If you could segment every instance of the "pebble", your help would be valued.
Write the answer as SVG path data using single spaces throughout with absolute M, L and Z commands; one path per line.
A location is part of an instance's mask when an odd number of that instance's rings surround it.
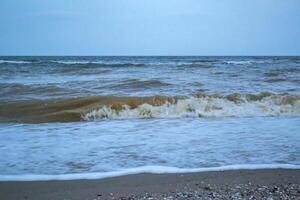
M 300 200 L 300 184 L 274 185 L 270 186 L 260 185 L 255 185 L 254 183 L 248 184 L 241 184 L 234 186 L 229 186 L 227 185 L 215 187 L 209 185 L 200 187 L 201 184 L 194 184 L 198 187 L 192 188 L 187 187 L 189 186 L 185 186 L 180 190 L 172 191 L 165 193 L 153 193 L 145 192 L 144 195 L 132 195 L 119 197 L 115 197 L 111 192 L 110 196 L 106 199 L 132 200 L 185 200 L 189 199 L 193 200 L 202 199 L 229 199 L 236 200 L 251 199 L 255 200 L 260 199 L 271 200 L 275 200 L 279 199 L 284 200 Z

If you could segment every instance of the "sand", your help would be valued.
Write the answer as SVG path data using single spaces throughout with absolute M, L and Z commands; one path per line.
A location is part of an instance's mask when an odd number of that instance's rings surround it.
M 156 199 L 271 199 L 300 199 L 300 170 L 274 169 L 267 169 L 263 170 L 239 170 L 219 172 L 207 172 L 179 174 L 142 174 L 94 180 L 46 181 L 12 182 L 0 182 L 0 200 L 18 200 L 22 199 L 39 200 L 47 199 L 56 200 L 70 199 L 74 200 L 81 199 Z

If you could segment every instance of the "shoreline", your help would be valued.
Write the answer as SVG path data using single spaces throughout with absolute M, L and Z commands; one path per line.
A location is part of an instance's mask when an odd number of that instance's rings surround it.
M 247 199 L 251 198 L 258 199 L 270 198 L 279 199 L 300 199 L 300 169 L 244 169 L 242 170 L 214 171 L 208 172 L 175 173 L 155 174 L 145 173 L 108 178 L 91 180 L 82 180 L 34 181 L 0 181 L 0 199 L 28 199 L 32 200 L 39 199 L 102 199 L 172 199 L 219 199 L 223 198 L 236 199 Z
M 257 170 L 280 169 L 293 169 L 300 170 L 300 165 L 288 164 L 240 164 L 236 165 L 228 165 L 216 167 L 191 168 L 182 168 L 163 166 L 145 166 L 141 167 L 129 168 L 117 171 L 105 172 L 80 173 L 62 174 L 53 175 L 49 174 L 32 174 L 10 175 L 0 175 L 0 182 L 12 181 L 16 182 L 27 181 L 59 181 L 82 180 L 96 180 L 126 176 L 130 175 L 147 174 L 179 174 L 207 172 L 211 172 L 243 170 Z

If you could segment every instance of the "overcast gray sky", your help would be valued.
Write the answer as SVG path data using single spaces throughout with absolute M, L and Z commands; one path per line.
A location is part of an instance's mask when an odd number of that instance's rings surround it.
M 0 0 L 0 55 L 300 55 L 300 0 Z

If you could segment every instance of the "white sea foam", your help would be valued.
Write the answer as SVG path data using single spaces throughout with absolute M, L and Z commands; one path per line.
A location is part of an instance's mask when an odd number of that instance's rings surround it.
M 51 61 L 51 62 L 63 64 L 70 65 L 77 64 L 81 65 L 80 64 L 86 65 L 84 64 L 92 64 L 109 65 L 142 65 L 145 63 L 131 62 L 114 61 L 99 61 L 101 60 L 95 61 L 91 61 L 77 60 L 71 61 L 73 60 L 57 60 L 55 61 Z
M 186 66 L 191 65 L 204 64 L 201 62 L 161 62 L 149 62 L 143 63 L 145 62 L 129 61 L 113 61 L 97 60 L 93 61 L 89 60 L 90 61 L 78 60 L 52 60 L 51 62 L 63 64 L 69 65 L 68 64 L 72 65 L 73 64 L 94 64 L 113 65 L 140 65 L 159 66 L 166 66 L 170 65 L 175 66 Z
M 175 66 L 186 66 L 193 65 L 191 66 L 200 65 L 206 63 L 205 61 L 193 62 L 181 62 L 183 61 L 177 62 L 170 62 L 172 61 L 166 62 L 149 62 L 143 63 L 145 62 L 127 61 L 115 61 L 95 60 L 46 60 L 41 60 L 37 62 L 48 62 L 64 64 L 68 65 L 68 64 L 72 65 L 73 64 L 95 64 L 120 65 L 124 64 L 141 65 L 146 64 L 152 66 L 166 66 L 170 65 Z M 238 61 L 232 60 L 234 61 L 225 61 L 226 64 L 241 65 L 253 64 L 262 63 L 266 63 L 266 61 L 249 61 L 251 60 L 245 61 Z M 30 61 L 14 60 L 0 60 L 0 63 L 24 64 L 29 63 L 37 63 L 35 62 Z
M 234 60 L 232 61 L 226 61 L 226 64 L 241 65 L 257 64 L 270 63 L 269 61 L 265 60 L 261 61 L 257 60 L 243 60 L 245 61 L 239 60 Z
M 83 120 L 112 119 L 121 119 L 144 118 L 168 118 L 191 117 L 242 117 L 263 116 L 300 115 L 300 99 L 298 98 L 291 99 L 291 101 L 286 100 L 290 97 L 282 96 L 271 96 L 255 101 L 249 101 L 245 99 L 237 102 L 223 98 L 206 97 L 202 98 L 197 98 L 193 97 L 185 99 L 180 99 L 174 104 L 168 102 L 159 106 L 154 106 L 146 103 L 132 109 L 128 106 L 124 105 L 122 110 L 118 111 L 113 109 L 109 106 L 104 106 L 98 109 L 96 109 L 84 115 Z
M 87 64 L 91 62 L 89 61 L 61 61 L 57 60 L 59 61 L 50 61 L 53 62 L 64 64 Z
M 219 167 L 197 168 L 186 169 L 182 168 L 171 167 L 161 166 L 148 166 L 133 168 L 126 169 L 118 171 L 108 172 L 88 173 L 68 174 L 50 175 L 34 174 L 12 175 L 0 175 L 0 181 L 38 181 L 59 180 L 71 180 L 90 179 L 88 180 L 97 179 L 101 179 L 121 176 L 137 174 L 145 173 L 158 174 L 163 174 L 184 173 L 207 172 L 227 171 L 234 170 L 245 170 L 268 169 L 300 169 L 300 165 L 284 164 L 245 164 L 243 165 L 231 165 Z
M 23 64 L 32 63 L 29 61 L 24 61 L 10 60 L 0 60 L 0 64 L 3 63 L 19 64 Z

